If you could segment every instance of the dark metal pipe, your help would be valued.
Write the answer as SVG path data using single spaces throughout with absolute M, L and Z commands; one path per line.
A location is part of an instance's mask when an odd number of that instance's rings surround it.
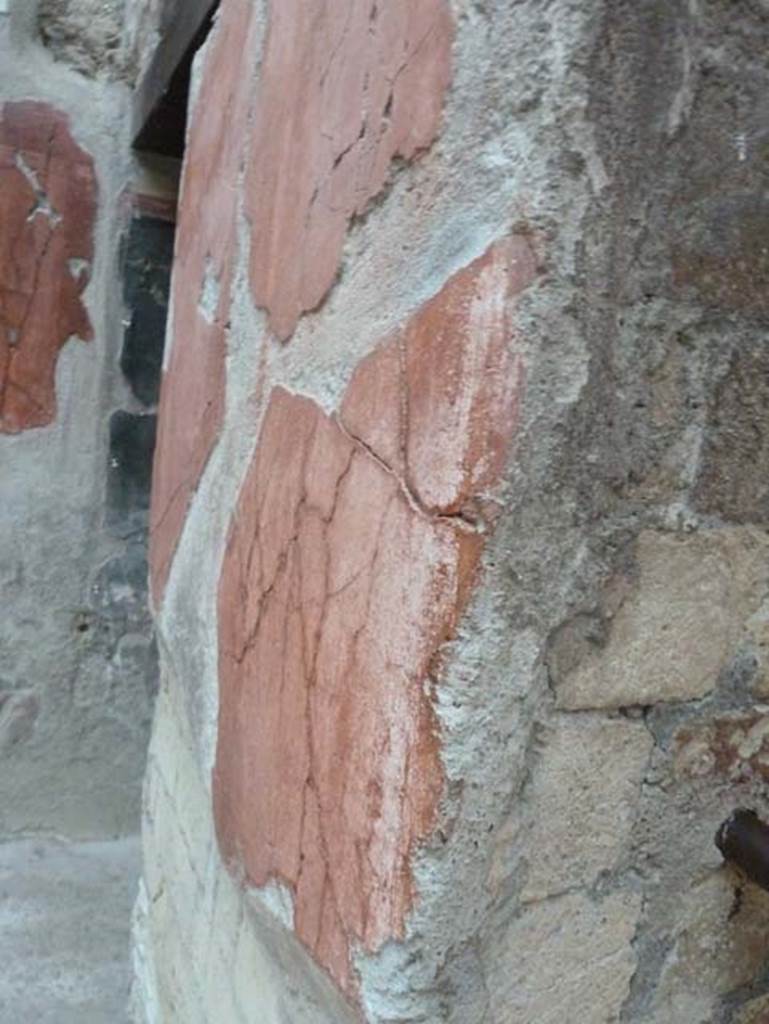
M 760 820 L 754 810 L 739 808 L 734 811 L 719 828 L 716 834 L 715 843 L 725 859 L 740 868 L 749 879 L 765 890 L 769 892 L 769 826 Z

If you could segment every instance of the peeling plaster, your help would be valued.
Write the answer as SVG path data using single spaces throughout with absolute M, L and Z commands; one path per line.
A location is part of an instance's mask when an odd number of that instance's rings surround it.
M 276 389 L 270 397 L 255 458 L 240 497 L 225 556 L 219 597 L 221 698 L 214 792 L 220 842 L 235 871 L 241 860 L 249 881 L 259 887 L 276 878 L 294 892 L 296 933 L 348 994 L 356 993 L 350 958 L 352 942 L 372 951 L 402 934 L 415 894 L 409 872 L 414 848 L 432 832 L 443 786 L 437 726 L 430 694 L 441 667 L 441 646 L 450 639 L 476 581 L 478 561 L 493 515 L 483 499 L 495 484 L 514 435 L 522 375 L 515 352 L 513 301 L 532 281 L 535 268 L 526 240 L 515 238 L 501 242 L 458 274 L 395 335 L 380 346 L 351 379 L 340 422 L 357 429 L 354 436 L 307 399 Z
M 86 341 L 93 335 L 89 316 L 82 299 L 93 255 L 93 234 L 96 215 L 97 187 L 92 159 L 71 138 L 66 115 L 41 102 L 6 103 L 0 110 L 0 207 L 4 224 L 0 245 L 0 433 L 12 433 L 49 424 L 56 416 L 55 369 L 60 350 L 73 334 Z M 83 268 L 76 277 L 69 271 L 73 265 Z

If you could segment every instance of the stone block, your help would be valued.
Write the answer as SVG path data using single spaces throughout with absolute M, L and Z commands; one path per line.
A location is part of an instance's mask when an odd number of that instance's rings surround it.
M 702 880 L 682 896 L 671 947 L 665 961 L 653 1002 L 655 1019 L 670 1024 L 709 1024 L 720 997 L 751 982 L 766 963 L 766 924 L 769 914 L 769 895 L 750 883 L 745 887 L 741 906 L 735 914 L 734 876 L 727 869 L 721 869 Z
M 516 839 L 527 862 L 526 880 L 522 893 L 523 901 L 538 900 L 578 886 L 590 886 L 602 871 L 610 871 L 617 866 L 629 839 L 639 800 L 641 783 L 653 744 L 651 735 L 642 723 L 588 718 L 559 718 L 544 732 L 531 784 L 526 793 L 527 813 L 524 826 Z
M 610 581 L 602 597 L 604 607 L 596 617 L 580 616 L 561 627 L 552 641 L 549 662 L 559 706 L 567 709 L 610 708 L 703 698 L 715 688 L 721 671 L 744 642 L 766 643 L 763 609 L 769 583 L 769 537 L 753 527 L 728 527 L 678 535 L 657 531 L 643 531 L 635 546 L 636 577 Z
M 493 1024 L 561 1024 L 565 1021 L 617 1024 L 636 964 L 632 943 L 640 908 L 640 897 L 630 893 L 614 893 L 596 901 L 581 893 L 572 893 L 531 905 L 496 940 L 487 980 Z
M 769 523 L 769 351 L 764 334 L 759 333 L 735 347 L 725 374 L 710 394 L 700 466 L 693 494 L 693 503 L 698 511 L 737 523 Z
M 748 311 L 766 312 L 768 308 L 769 274 L 769 253 L 765 244 L 766 233 L 769 228 L 769 202 L 764 196 L 749 193 L 725 195 L 721 193 L 716 196 L 709 196 L 685 207 L 677 217 L 672 255 L 673 282 L 676 289 L 686 289 L 697 295 L 710 306 Z
M 743 1006 L 739 1010 L 732 1020 L 732 1024 L 767 1024 L 769 1021 L 769 996 L 763 996 L 756 999 L 751 1000 Z

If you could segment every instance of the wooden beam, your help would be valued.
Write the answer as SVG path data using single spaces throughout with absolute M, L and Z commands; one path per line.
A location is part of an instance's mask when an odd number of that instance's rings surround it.
M 188 88 L 191 62 L 195 52 L 205 39 L 218 0 L 168 0 L 162 21 L 167 27 L 159 42 L 145 73 L 134 91 L 132 119 L 132 138 L 137 147 L 161 152 L 172 149 L 167 155 L 177 155 L 178 142 L 170 143 L 159 150 L 149 142 L 161 134 L 157 125 L 152 123 L 158 113 L 176 140 L 179 130 L 178 121 L 186 118 L 186 92 Z M 181 127 L 183 143 L 183 123 Z

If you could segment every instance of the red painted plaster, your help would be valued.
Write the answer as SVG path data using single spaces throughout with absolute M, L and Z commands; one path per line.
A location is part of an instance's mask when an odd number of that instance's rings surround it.
M 486 489 L 498 479 L 517 412 L 515 397 L 520 388 L 521 361 L 511 361 L 504 342 L 510 332 L 510 298 L 532 281 L 537 265 L 528 239 L 516 236 L 496 245 L 448 283 L 436 299 L 426 304 L 389 345 L 379 348 L 359 366 L 340 412 L 346 427 L 403 477 L 416 501 L 429 512 L 474 517 Z
M 319 306 L 336 278 L 348 224 L 383 189 L 393 157 L 409 160 L 435 140 L 450 73 L 452 22 L 447 0 L 327 0 L 318 4 L 295 0 L 272 0 L 251 145 L 252 158 L 247 182 L 248 210 L 252 225 L 251 276 L 255 302 L 268 310 L 271 326 L 280 340 L 290 337 L 301 314 Z
M 357 945 L 373 951 L 390 938 L 401 938 L 416 895 L 412 871 L 414 850 L 434 829 L 444 782 L 438 725 L 431 697 L 445 642 L 452 637 L 475 583 L 486 532 L 470 528 L 465 515 L 482 518 L 513 441 L 523 375 L 511 318 L 515 296 L 531 282 L 535 265 L 525 240 L 503 241 L 461 272 L 358 367 L 337 418 L 326 415 L 313 401 L 278 388 L 270 395 L 257 449 L 232 521 L 219 589 L 220 713 L 214 796 L 219 841 L 228 863 L 257 887 L 278 879 L 294 893 L 296 934 L 349 995 L 356 995 L 350 951 Z
M 446 0 L 351 3 L 337 0 L 313 6 L 294 0 L 272 3 L 256 97 L 247 169 L 245 152 L 257 51 L 258 21 L 248 0 L 225 0 L 207 59 L 189 136 L 182 187 L 172 293 L 171 349 L 162 388 L 151 519 L 151 565 L 153 600 L 160 603 L 189 505 L 220 430 L 224 406 L 226 331 L 233 271 L 237 258 L 236 225 L 240 171 L 246 169 L 246 210 L 251 221 L 251 278 L 256 303 L 268 309 L 273 330 L 282 339 L 291 334 L 301 313 L 320 304 L 336 276 L 348 223 L 383 188 L 392 158 L 411 159 L 434 140 L 449 79 L 452 24 Z M 220 293 L 213 317 L 204 316 L 198 300 L 205 277 L 215 278 Z
M 33 102 L 15 102 L 0 106 L 0 433 L 14 433 L 52 423 L 56 415 L 55 373 L 59 352 L 72 335 L 88 341 L 94 334 L 81 296 L 89 280 L 93 255 L 93 234 L 97 204 L 97 186 L 92 158 L 73 141 L 67 116 L 46 104 Z
M 196 490 L 220 430 L 224 409 L 226 342 L 233 273 L 238 253 L 236 226 L 239 183 L 255 53 L 253 5 L 249 0 L 228 0 L 223 5 L 207 57 L 191 127 L 181 189 L 172 284 L 170 347 L 163 378 L 152 494 L 150 557 L 153 599 L 159 606 L 192 495 Z M 218 295 L 214 309 L 205 309 L 200 301 L 206 284 Z

